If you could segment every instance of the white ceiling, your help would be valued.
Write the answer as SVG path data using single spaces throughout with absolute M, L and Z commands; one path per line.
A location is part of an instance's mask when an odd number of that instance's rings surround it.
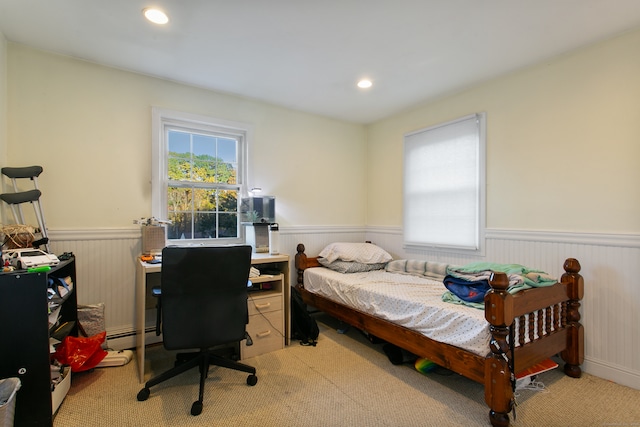
M 0 0 L 0 30 L 7 40 L 115 67 L 260 100 L 286 107 L 358 123 L 369 123 L 433 98 L 553 57 L 574 49 L 640 27 L 640 0 L 197 0 Z M 169 25 L 159 27 L 144 20 L 141 10 L 151 5 L 162 7 L 170 17 Z M 366 91 L 356 88 L 356 81 L 363 77 L 369 77 L 375 85 Z

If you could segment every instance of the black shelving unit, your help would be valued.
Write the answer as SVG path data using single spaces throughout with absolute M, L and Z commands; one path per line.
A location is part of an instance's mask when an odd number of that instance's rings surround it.
M 66 322 L 73 325 L 70 329 L 70 335 L 78 336 L 77 311 L 77 289 L 75 265 L 75 259 L 71 258 L 62 262 L 47 272 L 36 273 L 16 272 L 0 274 L 0 317 L 2 348 L 0 367 L 0 378 L 18 377 L 22 383 L 16 397 L 14 422 L 15 426 L 53 426 L 53 395 L 51 379 L 51 370 L 50 335 L 53 330 Z M 49 299 L 47 293 L 49 278 L 64 278 L 69 276 L 73 283 L 73 289 L 64 299 L 57 324 L 50 328 L 48 306 Z

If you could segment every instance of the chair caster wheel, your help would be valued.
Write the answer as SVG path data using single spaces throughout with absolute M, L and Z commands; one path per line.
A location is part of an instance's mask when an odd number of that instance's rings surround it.
M 258 380 L 257 376 L 252 374 L 247 377 L 247 384 L 250 386 L 254 386 L 256 385 Z
M 201 414 L 203 409 L 203 404 L 201 401 L 197 401 L 193 403 L 191 409 L 191 415 L 196 416 Z
M 141 389 L 137 395 L 137 400 L 139 401 L 143 401 L 147 400 L 150 394 L 150 389 L 146 387 L 142 389 Z

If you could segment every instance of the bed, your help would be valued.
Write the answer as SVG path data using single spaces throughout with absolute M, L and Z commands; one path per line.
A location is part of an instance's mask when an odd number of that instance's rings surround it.
M 579 262 L 571 257 L 564 262 L 564 273 L 558 282 L 513 293 L 512 276 L 500 271 L 492 272 L 488 280 L 491 289 L 484 295 L 484 311 L 458 304 L 449 304 L 444 308 L 450 311 L 471 311 L 474 325 L 480 320 L 484 327 L 467 327 L 485 330 L 480 335 L 460 340 L 452 332 L 450 340 L 440 332 L 431 337 L 410 320 L 418 317 L 416 307 L 400 300 L 391 302 L 411 314 L 407 316 L 394 317 L 388 314 L 382 301 L 390 296 L 391 285 L 380 287 L 384 289 L 373 296 L 352 292 L 361 292 L 358 287 L 379 289 L 379 283 L 385 284 L 390 276 L 409 277 L 405 274 L 394 274 L 376 269 L 368 272 L 344 273 L 324 267 L 328 261 L 325 256 L 306 256 L 303 243 L 297 245 L 295 264 L 297 271 L 297 288 L 305 303 L 365 332 L 482 384 L 485 390 L 485 401 L 489 407 L 489 421 L 494 427 L 510 425 L 509 415 L 514 405 L 514 375 L 558 353 L 564 362 L 565 375 L 576 378 L 580 377 L 583 360 L 583 327 L 580 323 L 580 308 L 584 285 Z M 428 330 L 431 316 L 422 316 L 421 324 Z M 323 291 L 320 282 L 334 283 L 333 289 Z M 466 322 L 458 313 L 453 323 Z M 414 292 L 416 284 L 409 284 L 408 294 Z M 426 283 L 441 278 L 437 275 L 426 279 Z M 351 288 L 349 282 L 354 280 L 362 282 Z M 367 287 L 367 280 L 377 285 Z

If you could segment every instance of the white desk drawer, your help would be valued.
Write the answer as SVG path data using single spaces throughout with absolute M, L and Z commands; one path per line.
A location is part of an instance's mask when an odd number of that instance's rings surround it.
M 251 337 L 253 342 L 253 346 L 246 346 L 246 340 L 241 342 L 241 358 L 244 359 L 284 348 L 284 336 L 283 313 L 281 310 L 250 316 L 249 323 L 247 326 L 247 331 Z
M 283 309 L 282 302 L 282 294 L 272 295 L 273 296 L 262 297 L 255 295 L 250 295 L 247 305 L 248 305 L 248 311 L 250 316 L 255 315 L 261 313 L 266 313 L 276 311 L 280 311 Z

